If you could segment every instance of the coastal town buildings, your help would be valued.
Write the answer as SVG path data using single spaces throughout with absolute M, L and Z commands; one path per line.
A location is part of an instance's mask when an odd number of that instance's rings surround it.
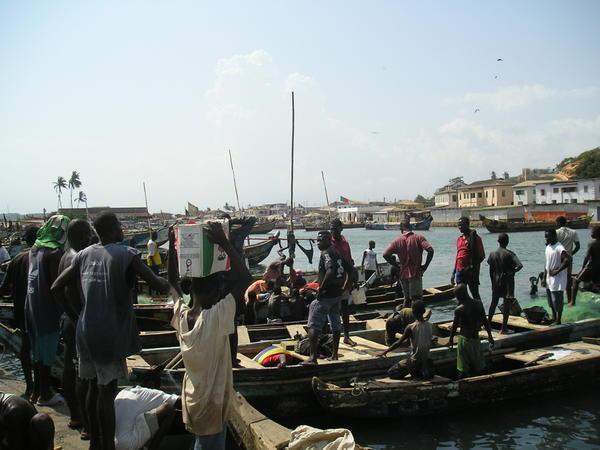
M 442 187 L 438 188 L 435 192 L 434 197 L 434 201 L 435 207 L 447 207 L 456 208 L 458 205 L 459 189 L 467 185 L 468 184 L 464 182 L 462 177 L 457 177 L 450 180 L 449 183 Z
M 469 207 L 504 206 L 513 204 L 513 195 L 512 188 L 517 182 L 517 178 L 509 178 L 507 179 L 500 178 L 496 179 L 492 179 L 476 181 L 458 189 L 458 207 L 462 208 Z

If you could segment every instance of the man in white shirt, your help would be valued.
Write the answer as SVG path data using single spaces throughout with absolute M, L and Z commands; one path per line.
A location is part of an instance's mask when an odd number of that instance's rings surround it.
M 568 268 L 572 260 L 570 256 L 562 245 L 558 243 L 556 230 L 550 229 L 545 232 L 546 247 L 545 252 L 545 267 L 544 278 L 546 282 L 546 290 L 548 299 L 548 303 L 552 312 L 553 319 L 557 324 L 561 324 L 561 320 L 563 308 L 563 292 L 567 287 L 567 276 Z
M 175 405 L 180 400 L 178 396 L 167 394 L 162 391 L 135 386 L 126 388 L 120 391 L 115 398 L 115 420 L 116 424 L 115 437 L 115 450 L 138 450 L 144 448 L 157 448 L 160 441 L 169 428 L 175 415 Z
M 567 219 L 563 216 L 561 216 L 556 219 L 557 227 L 557 237 L 558 241 L 564 248 L 568 255 L 572 257 L 577 253 L 580 248 L 580 244 L 577 233 L 576 231 L 567 227 Z M 571 303 L 572 301 L 572 259 L 569 265 L 567 275 L 567 294 L 568 302 Z
M 365 282 L 369 280 L 372 275 L 378 273 L 377 254 L 374 249 L 375 247 L 375 241 L 370 240 L 368 246 L 368 248 L 363 252 L 363 256 L 361 265 L 361 269 L 364 273 Z
M 196 435 L 194 450 L 225 450 L 226 422 L 229 416 L 229 408 L 233 392 L 233 379 L 229 335 L 235 331 L 234 322 L 236 310 L 236 302 L 241 300 L 251 280 L 251 276 L 241 256 L 234 248 L 223 232 L 221 224 L 211 222 L 208 234 L 209 240 L 222 248 L 231 260 L 231 273 L 218 272 L 202 278 L 191 278 L 191 296 L 194 304 L 191 308 L 184 303 L 182 298 L 175 298 L 174 314 L 171 324 L 175 328 L 180 343 L 183 362 L 186 370 L 182 388 L 182 406 L 183 420 L 188 431 Z M 169 278 L 176 286 L 177 258 L 169 258 Z M 174 235 L 170 234 L 169 255 L 175 254 Z

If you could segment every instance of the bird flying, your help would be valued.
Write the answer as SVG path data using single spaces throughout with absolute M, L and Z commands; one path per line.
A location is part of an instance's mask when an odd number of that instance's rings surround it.
M 500 58 L 499 58 L 498 57 L 497 62 L 500 62 L 504 60 Z
M 478 108 L 477 107 L 474 111 L 474 113 L 476 113 L 480 112 L 480 109 Z

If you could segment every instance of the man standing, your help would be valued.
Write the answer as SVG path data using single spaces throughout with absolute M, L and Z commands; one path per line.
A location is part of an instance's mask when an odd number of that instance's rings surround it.
M 567 227 L 567 221 L 564 216 L 560 216 L 556 219 L 557 229 L 557 239 L 571 258 L 571 261 L 567 269 L 567 285 L 566 287 L 568 303 L 572 304 L 572 266 L 573 268 L 572 260 L 573 256 L 579 251 L 580 247 L 579 239 L 576 231 Z
M 558 243 L 556 230 L 550 229 L 545 232 L 546 249 L 545 250 L 545 265 L 544 278 L 546 281 L 546 290 L 549 307 L 551 308 L 553 319 L 557 324 L 561 324 L 563 308 L 563 292 L 567 287 L 567 280 L 568 268 L 572 261 L 570 256 L 562 245 Z
M 462 284 L 458 284 L 455 288 L 455 294 L 458 301 L 459 305 L 455 310 L 454 319 L 448 344 L 451 349 L 454 344 L 454 336 L 460 327 L 457 345 L 457 369 L 459 373 L 459 378 L 462 378 L 479 374 L 485 369 L 486 364 L 480 342 L 479 333 L 483 324 L 487 332 L 490 348 L 493 348 L 494 342 L 489 323 L 485 315 L 485 311 L 483 305 L 480 300 L 470 298 L 468 294 L 466 285 Z
M 410 307 L 413 301 L 422 298 L 422 293 L 423 289 L 422 280 L 423 274 L 427 269 L 434 255 L 434 251 L 431 245 L 423 235 L 414 233 L 410 228 L 410 219 L 406 216 L 401 225 L 401 235 L 392 241 L 383 254 L 384 259 L 391 265 L 399 269 L 400 273 L 400 280 L 404 296 L 404 307 Z M 427 252 L 427 257 L 424 265 L 422 261 L 423 250 Z M 398 256 L 399 262 L 393 256 L 394 254 Z
M 582 269 L 575 279 L 572 290 L 572 297 L 569 306 L 575 306 L 578 289 L 581 282 L 591 284 L 592 286 L 600 284 L 600 226 L 593 226 L 591 232 L 591 240 L 588 245 L 588 249 L 584 259 Z
M 489 310 L 488 317 L 488 321 L 492 323 L 492 318 L 498 304 L 500 298 L 504 298 L 503 319 L 501 330 L 501 334 L 508 333 L 507 324 L 511 306 L 514 300 L 514 290 L 515 284 L 514 279 L 515 273 L 522 269 L 522 265 L 515 253 L 507 249 L 509 238 L 507 234 L 501 233 L 498 238 L 499 247 L 489 255 L 487 262 L 489 266 L 489 270 L 492 287 L 492 299 Z
M 19 356 L 26 383 L 26 388 L 25 395 L 28 400 L 33 393 L 33 383 L 30 351 L 31 351 L 29 336 L 25 331 L 26 329 L 24 313 L 25 309 L 25 302 L 27 293 L 29 258 L 29 248 L 33 246 L 36 239 L 38 228 L 34 226 L 30 226 L 25 229 L 24 238 L 28 248 L 22 251 L 13 258 L 9 264 L 7 270 L 6 275 L 0 288 L 0 295 L 10 295 L 13 303 L 13 322 L 11 325 L 21 331 L 21 348 Z
M 162 292 L 169 292 L 169 282 L 155 275 L 141 260 L 138 251 L 131 247 L 117 244 L 123 240 L 121 225 L 114 213 L 103 213 L 94 220 L 94 227 L 101 243 L 91 245 L 75 255 L 71 266 L 61 273 L 52 286 L 52 292 L 62 303 L 66 303 L 64 297 L 64 288 L 75 280 L 79 281 L 83 300 L 83 308 L 77 324 L 76 338 L 79 361 L 79 378 L 91 380 L 86 406 L 90 415 L 91 449 L 114 450 L 115 422 L 114 402 L 117 392 L 117 379 L 127 376 L 126 357 L 140 351 L 140 345 L 133 304 L 135 276 L 139 276 L 152 288 Z
M 366 283 L 370 279 L 372 275 L 377 273 L 378 271 L 377 254 L 374 249 L 376 244 L 371 240 L 368 244 L 368 248 L 363 252 L 363 256 L 361 264 L 361 270 L 364 274 L 364 279 Z
M 82 436 L 89 436 L 89 412 L 84 408 L 89 386 L 88 380 L 78 380 L 76 366 L 77 351 L 76 346 L 76 324 L 83 305 L 80 295 L 78 283 L 72 282 L 65 290 L 66 304 L 61 305 L 65 311 L 62 318 L 61 333 L 65 344 L 64 357 L 64 364 L 62 382 L 63 393 L 70 413 L 69 428 L 77 428 L 83 424 Z M 59 266 L 59 275 L 70 266 L 75 255 L 90 244 L 92 233 L 91 227 L 87 221 L 75 218 L 69 225 L 67 231 L 67 237 L 69 249 L 61 258 Z
M 333 349 L 331 359 L 337 361 L 341 327 L 340 318 L 340 303 L 346 301 L 344 289 L 347 277 L 342 258 L 333 247 L 331 241 L 331 233 L 327 231 L 320 231 L 317 238 L 317 244 L 321 254 L 319 265 L 319 288 L 318 297 L 312 301 L 309 308 L 308 327 L 308 335 L 310 343 L 310 358 L 303 364 L 317 364 L 319 338 L 327 319 L 329 321 L 333 336 Z
M 160 267 L 162 263 L 157 241 L 158 235 L 156 231 L 152 231 L 149 239 L 147 245 L 147 255 L 146 259 L 148 267 L 151 269 L 154 274 L 158 276 L 159 274 Z M 149 294 L 152 295 L 153 294 L 153 290 L 149 288 Z
M 225 450 L 226 427 L 233 390 L 233 377 L 229 335 L 234 332 L 235 324 L 236 302 L 241 299 L 250 282 L 251 277 L 242 257 L 234 248 L 225 235 L 220 223 L 211 223 L 208 232 L 208 237 L 211 242 L 220 246 L 229 257 L 231 262 L 231 269 L 226 279 L 223 272 L 217 272 L 205 277 L 191 279 L 191 296 L 194 304 L 190 309 L 179 295 L 175 297 L 174 314 L 171 324 L 175 328 L 181 348 L 181 356 L 186 370 L 182 388 L 182 404 L 183 420 L 188 431 L 196 435 L 195 449 Z M 173 284 L 177 286 L 177 258 L 169 258 L 169 278 Z M 170 233 L 169 255 L 175 254 L 174 235 Z
M 467 285 L 472 296 L 480 301 L 479 286 L 480 263 L 485 259 L 485 253 L 482 241 L 475 230 L 470 230 L 470 219 L 467 217 L 461 217 L 458 221 L 458 227 L 461 234 L 457 239 L 456 244 L 457 252 L 456 254 L 455 265 L 451 279 L 451 284 L 459 284 L 463 283 Z
M 50 289 L 58 274 L 58 269 L 64 246 L 67 237 L 66 232 L 70 221 L 68 217 L 60 215 L 55 215 L 50 218 L 38 232 L 36 240 L 29 253 L 28 281 L 27 294 L 25 304 L 25 319 L 27 331 L 31 339 L 32 353 L 34 365 L 34 393 L 32 399 L 42 406 L 51 406 L 63 401 L 60 394 L 52 392 L 50 384 L 50 373 L 56 357 L 60 333 L 60 318 L 63 312 L 61 307 L 55 302 Z
M 351 250 L 348 242 L 342 234 L 343 224 L 339 218 L 332 220 L 330 228 L 331 232 L 331 246 L 341 258 L 348 276 L 342 293 L 341 310 L 343 324 L 344 338 L 344 343 L 351 346 L 357 345 L 350 337 L 349 332 L 349 303 L 351 298 L 350 294 L 353 288 L 353 283 L 356 281 L 357 275 L 354 265 L 354 260 L 352 259 Z

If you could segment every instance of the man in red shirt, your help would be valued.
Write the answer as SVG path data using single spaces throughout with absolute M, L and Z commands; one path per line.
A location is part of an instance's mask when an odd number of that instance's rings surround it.
M 451 279 L 451 284 L 466 284 L 473 298 L 481 300 L 479 292 L 479 280 L 480 264 L 485 258 L 485 253 L 482 241 L 475 230 L 470 230 L 470 219 L 467 217 L 461 217 L 458 221 L 458 227 L 461 234 L 457 239 L 456 246 L 457 250 L 454 270 Z
M 423 235 L 414 233 L 410 227 L 410 220 L 407 216 L 403 221 L 401 225 L 401 234 L 393 240 L 383 254 L 384 259 L 391 265 L 399 269 L 400 273 L 400 280 L 404 295 L 404 307 L 407 308 L 411 307 L 412 302 L 422 298 L 422 278 L 423 274 L 427 269 L 433 257 L 434 251 L 431 245 Z M 425 264 L 422 263 L 422 257 L 423 251 L 427 251 L 427 256 Z M 399 261 L 393 257 L 394 254 L 398 256 Z
M 352 290 L 352 285 L 355 280 L 355 275 L 354 262 L 352 258 L 351 251 L 348 241 L 342 236 L 343 224 L 340 219 L 335 219 L 331 221 L 330 230 L 332 235 L 331 242 L 331 246 L 339 255 L 342 259 L 348 271 L 348 279 L 342 295 L 341 310 L 343 325 L 344 338 L 343 342 L 348 345 L 354 346 L 357 344 L 349 337 L 349 309 L 350 293 Z

